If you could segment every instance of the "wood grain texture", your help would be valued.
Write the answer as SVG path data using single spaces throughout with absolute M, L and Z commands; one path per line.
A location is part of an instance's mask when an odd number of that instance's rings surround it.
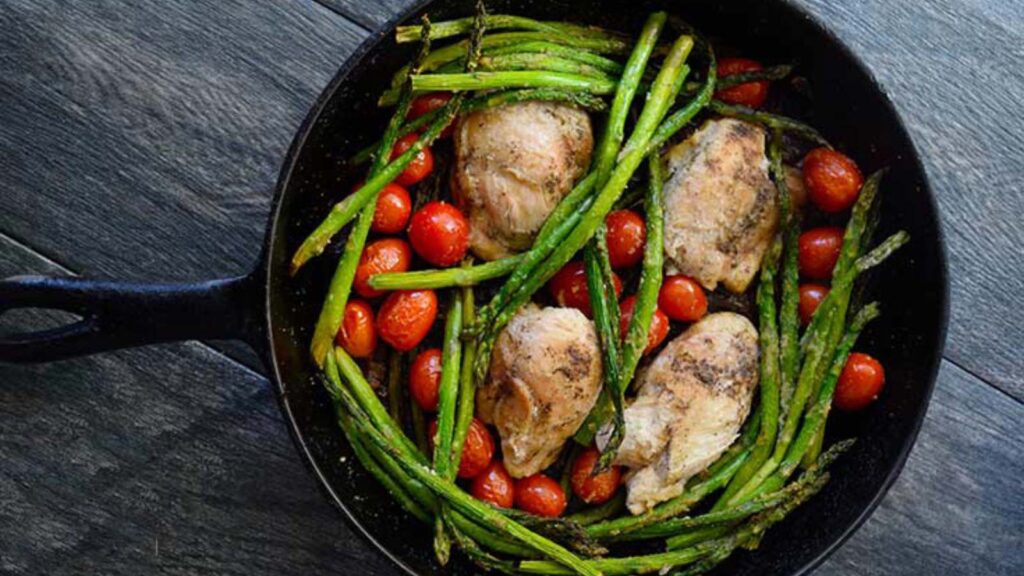
M 1020 303 L 1024 287 L 1024 138 L 1024 2 L 994 0 L 932 0 L 917 2 L 798 0 L 832 28 L 861 57 L 885 87 L 907 125 L 922 156 L 939 203 L 948 249 L 952 295 L 947 355 L 958 364 L 1024 402 L 1024 357 L 1018 352 L 1024 343 L 1024 307 Z
M 406 0 L 375 0 L 371 1 L 359 0 L 316 0 L 321 4 L 331 10 L 350 19 L 371 30 L 386 22 L 404 8 L 413 3 Z

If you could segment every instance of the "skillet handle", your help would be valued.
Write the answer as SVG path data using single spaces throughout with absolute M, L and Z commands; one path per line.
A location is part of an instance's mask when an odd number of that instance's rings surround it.
M 43 308 L 63 310 L 81 316 L 81 320 L 58 328 L 0 337 L 0 362 L 45 362 L 105 351 L 154 343 L 195 339 L 242 339 L 258 350 L 263 346 L 260 296 L 261 285 L 255 273 L 244 277 L 184 284 L 142 284 L 91 280 L 72 277 L 17 276 L 0 281 L 0 315 L 17 308 Z

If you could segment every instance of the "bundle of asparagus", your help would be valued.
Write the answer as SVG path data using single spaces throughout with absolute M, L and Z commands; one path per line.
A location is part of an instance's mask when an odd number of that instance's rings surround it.
M 791 203 L 782 164 L 783 132 L 817 143 L 826 142 L 816 130 L 795 120 L 713 100 L 717 88 L 785 77 L 792 67 L 780 66 L 718 80 L 712 46 L 690 32 L 662 44 L 667 14 L 652 13 L 636 39 L 604 29 L 504 15 L 487 15 L 481 6 L 473 18 L 398 27 L 397 42 L 421 42 L 416 60 L 398 72 L 378 103 L 396 108 L 380 142 L 353 156 L 352 163 L 371 162 L 365 184 L 339 202 L 296 252 L 291 265 L 294 274 L 354 220 L 312 339 L 312 357 L 323 369 L 323 384 L 334 400 L 340 427 L 361 463 L 411 515 L 433 526 L 436 557 L 448 563 L 452 543 L 480 567 L 510 573 L 599 575 L 665 572 L 688 566 L 682 575 L 708 571 L 739 547 L 755 547 L 765 530 L 820 490 L 828 480 L 827 466 L 852 444 L 844 441 L 821 453 L 826 418 L 839 375 L 860 332 L 880 312 L 875 302 L 850 312 L 856 280 L 908 240 L 902 231 L 869 250 L 880 197 L 881 172 L 870 177 L 862 188 L 845 231 L 831 290 L 800 339 L 797 311 L 797 242 L 801 222 Z M 770 172 L 778 190 L 782 230 L 763 262 L 756 294 L 761 348 L 759 401 L 737 441 L 713 464 L 688 482 L 683 493 L 638 515 L 624 517 L 621 497 L 562 519 L 542 518 L 477 501 L 455 483 L 463 446 L 473 420 L 475 388 L 484 380 L 497 335 L 517 312 L 577 253 L 583 251 L 590 300 L 605 365 L 601 398 L 575 439 L 589 445 L 598 426 L 611 421 L 613 433 L 596 470 L 606 468 L 624 434 L 623 403 L 644 349 L 662 281 L 662 146 L 701 113 L 738 117 L 767 127 L 773 135 L 769 148 Z M 386 408 L 346 349 L 334 345 L 380 191 L 393 180 L 462 113 L 528 100 L 569 102 L 607 116 L 591 169 L 547 218 L 528 251 L 483 264 L 377 275 L 368 284 L 378 290 L 452 289 L 445 319 L 434 454 L 427 452 L 422 412 L 412 404 L 412 439 L 403 426 L 401 391 L 402 353 L 390 353 Z M 648 168 L 643 198 L 647 234 L 634 311 L 622 340 L 604 229 L 605 215 L 625 199 L 624 192 L 645 160 Z M 455 94 L 443 107 L 411 120 L 406 118 L 414 92 L 447 91 Z M 640 540 L 665 541 L 665 553 L 610 557 L 605 545 Z M 690 55 L 696 46 L 708 65 L 699 81 L 687 83 Z M 474 286 L 505 277 L 488 303 L 476 308 Z M 414 131 L 421 134 L 411 149 L 391 159 L 395 140 Z M 718 500 L 701 515 L 686 514 L 717 492 Z M 434 49 L 432 41 L 468 35 L 467 39 Z M 628 137 L 626 131 L 632 113 L 639 110 Z M 805 471 L 790 481 L 802 461 Z

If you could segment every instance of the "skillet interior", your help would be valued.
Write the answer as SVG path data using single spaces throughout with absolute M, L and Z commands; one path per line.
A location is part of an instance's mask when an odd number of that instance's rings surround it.
M 785 2 L 696 0 L 684 3 L 633 0 L 595 2 L 505 0 L 488 2 L 490 11 L 598 24 L 635 33 L 650 10 L 666 9 L 745 54 L 770 62 L 796 62 L 799 74 L 808 78 L 815 95 L 813 123 L 833 142 L 856 158 L 866 173 L 888 165 L 879 238 L 904 227 L 913 241 L 875 274 L 869 294 L 882 301 L 883 315 L 863 336 L 859 347 L 878 357 L 887 368 L 887 390 L 869 410 L 848 418 L 838 413 L 830 419 L 830 440 L 856 436 L 858 444 L 834 465 L 831 483 L 817 496 L 769 532 L 758 551 L 737 553 L 715 573 L 746 574 L 794 574 L 810 570 L 851 533 L 875 506 L 898 473 L 924 415 L 941 355 L 947 304 L 944 252 L 935 207 L 914 148 L 886 96 L 854 57 L 815 22 Z M 370 38 L 331 82 L 297 137 L 283 169 L 268 242 L 268 298 L 270 345 L 283 403 L 292 420 L 296 437 L 327 489 L 349 518 L 398 563 L 415 574 L 442 573 L 433 561 L 428 530 L 402 512 L 377 483 L 356 464 L 337 427 L 326 395 L 315 381 L 306 352 L 312 326 L 341 246 L 335 245 L 333 255 L 316 260 L 294 280 L 287 276 L 287 259 L 306 234 L 359 175 L 347 170 L 343 159 L 378 136 L 387 116 L 373 104 L 394 70 L 410 58 L 413 48 L 394 46 L 390 24 Z M 437 0 L 412 8 L 400 21 L 420 15 L 426 4 L 434 21 L 472 14 L 472 0 Z M 474 567 L 457 562 L 448 573 L 476 574 Z

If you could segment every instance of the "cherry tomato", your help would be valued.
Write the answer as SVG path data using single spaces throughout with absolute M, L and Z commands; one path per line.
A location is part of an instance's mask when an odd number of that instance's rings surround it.
M 882 389 L 885 381 L 884 367 L 874 358 L 866 354 L 854 352 L 849 355 L 838 382 L 833 399 L 833 405 L 844 411 L 853 411 L 861 409 L 870 404 L 878 395 Z
M 425 147 L 417 154 L 406 168 L 399 175 L 395 180 L 396 183 L 405 186 L 411 186 L 421 181 L 425 178 L 432 172 L 434 163 L 433 154 L 429 148 Z M 399 139 L 392 150 L 391 159 L 395 159 L 410 149 L 420 136 L 414 132 Z
M 469 245 L 469 222 L 458 208 L 445 202 L 434 201 L 426 204 L 412 216 L 408 233 L 413 248 L 418 255 L 428 262 L 437 266 L 451 266 L 458 263 L 465 255 Z
M 407 117 L 409 120 L 418 118 L 423 115 L 441 108 L 451 99 L 452 94 L 448 92 L 433 92 L 416 97 L 411 103 Z M 440 137 L 448 137 L 452 132 L 454 128 L 454 121 L 441 132 Z
M 669 319 L 660 309 L 656 308 L 650 326 L 648 336 L 648 344 L 644 350 L 644 354 L 648 354 L 662 343 L 667 336 L 669 328 Z M 620 304 L 620 330 L 623 337 L 625 337 L 628 330 L 628 326 L 635 306 L 636 296 L 629 296 Z
M 465 479 L 474 479 L 487 469 L 491 462 L 495 448 L 494 441 L 487 427 L 475 417 L 471 422 L 463 447 L 457 477 Z M 428 427 L 428 436 L 431 452 L 434 448 L 434 439 L 437 433 L 438 427 L 437 421 L 433 420 Z
M 838 257 L 843 243 L 843 230 L 835 227 L 822 227 L 812 229 L 804 232 L 800 235 L 798 243 L 798 259 L 800 272 L 807 278 L 821 280 L 829 279 Z
M 477 499 L 494 505 L 501 508 L 511 508 L 514 503 L 514 482 L 501 461 L 495 460 L 472 480 L 470 493 Z
M 616 210 L 606 216 L 607 242 L 610 264 L 616 268 L 623 268 L 635 265 L 642 259 L 646 233 L 644 220 L 635 212 L 630 210 Z
M 673 275 L 665 279 L 659 292 L 658 301 L 658 307 L 667 316 L 673 320 L 687 322 L 694 322 L 706 315 L 708 304 L 704 289 L 695 281 L 687 276 L 679 275 Z
M 346 303 L 341 326 L 336 336 L 336 343 L 343 348 L 354 358 L 366 358 L 372 355 L 376 347 L 377 341 L 377 334 L 374 322 L 374 314 L 369 304 L 361 300 L 353 299 Z
M 413 361 L 410 367 L 409 382 L 409 388 L 412 399 L 425 411 L 433 412 L 437 410 L 442 360 L 442 351 L 436 347 L 420 352 Z
M 408 223 L 412 206 L 410 195 L 406 189 L 394 183 L 389 183 L 379 194 L 371 227 L 372 231 L 385 234 L 394 234 L 402 231 Z
M 600 504 L 606 502 L 613 496 L 619 485 L 621 477 L 621 469 L 617 466 L 612 466 L 606 471 L 596 475 L 592 475 L 592 471 L 597 463 L 600 456 L 599 450 L 591 446 L 579 454 L 573 464 L 571 475 L 571 484 L 574 493 L 587 504 Z
M 524 511 L 538 516 L 551 517 L 560 516 L 565 510 L 567 503 L 566 495 L 558 482 L 542 474 L 536 474 L 519 480 L 515 484 L 515 502 L 518 508 Z
M 583 262 L 569 262 L 549 281 L 548 290 L 559 306 L 579 309 L 588 317 L 592 317 L 592 312 L 586 280 L 586 275 Z M 622 291 L 622 283 L 618 276 L 613 273 L 613 282 L 617 299 Z
M 805 185 L 811 200 L 818 208 L 827 213 L 836 213 L 847 209 L 855 202 L 863 182 L 863 177 L 855 162 L 847 156 L 837 151 L 822 147 L 811 150 L 804 158 L 802 170 Z
M 807 283 L 799 286 L 799 303 L 798 307 L 801 323 L 804 327 L 809 324 L 816 310 L 829 291 L 828 287 L 819 284 Z
M 377 320 L 378 333 L 381 339 L 396 350 L 407 351 L 419 344 L 428 333 L 436 318 L 437 312 L 437 295 L 431 290 L 393 291 L 385 300 L 378 311 Z
M 767 97 L 769 86 L 769 81 L 754 81 L 717 91 L 716 98 L 724 102 L 756 108 L 761 106 Z M 762 70 L 762 66 L 758 61 L 742 58 L 721 58 L 718 63 L 717 70 L 719 78 L 731 75 Z
M 365 298 L 374 298 L 385 293 L 371 288 L 368 283 L 370 277 L 376 274 L 388 272 L 403 272 L 408 270 L 412 257 L 412 251 L 408 243 L 398 238 L 385 238 L 373 242 L 366 246 L 362 255 L 354 276 L 353 287 L 358 294 Z

